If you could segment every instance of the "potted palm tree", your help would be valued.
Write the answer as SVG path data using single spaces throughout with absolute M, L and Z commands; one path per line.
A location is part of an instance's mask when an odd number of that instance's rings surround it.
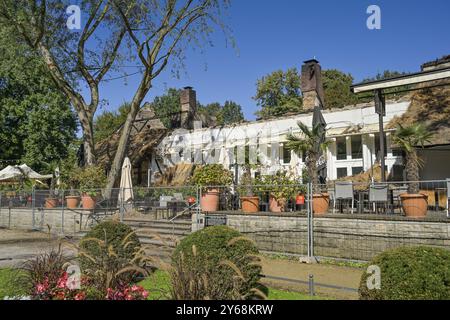
M 419 179 L 419 169 L 423 164 L 423 160 L 418 155 L 416 147 L 424 147 L 424 144 L 430 141 L 432 135 L 424 125 L 419 123 L 418 123 L 405 127 L 399 124 L 393 137 L 393 143 L 405 151 L 405 160 L 406 180 L 409 181 L 407 193 L 400 195 L 402 206 L 406 216 L 416 218 L 425 217 L 427 212 L 428 202 L 428 196 L 420 193 Z
M 204 166 L 198 167 L 196 168 L 192 177 L 191 182 L 195 185 L 201 188 L 201 195 L 200 204 L 202 211 L 207 212 L 213 212 L 219 210 L 219 187 L 222 186 L 228 187 L 232 181 L 231 171 L 227 170 L 220 164 L 209 164 Z
M 317 124 L 311 129 L 301 121 L 297 123 L 302 135 L 300 136 L 290 133 L 287 138 L 286 147 L 290 150 L 294 151 L 300 158 L 302 154 L 306 154 L 306 165 L 309 179 L 312 184 L 313 200 L 313 212 L 317 215 L 325 214 L 328 210 L 329 206 L 329 193 L 320 193 L 319 179 L 317 169 L 317 161 L 319 160 L 320 150 L 325 151 L 330 141 L 322 141 L 322 128 L 320 124 Z

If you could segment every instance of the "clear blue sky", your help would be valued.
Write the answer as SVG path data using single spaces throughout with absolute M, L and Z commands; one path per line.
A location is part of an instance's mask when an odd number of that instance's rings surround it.
M 257 79 L 275 70 L 301 66 L 302 62 L 315 56 L 320 62 L 324 69 L 335 68 L 352 74 L 357 82 L 387 69 L 401 71 L 419 71 L 420 64 L 450 53 L 450 1 L 446 0 L 387 0 L 383 1 L 349 0 L 332 1 L 320 0 L 234 0 L 226 21 L 232 29 L 239 50 L 227 46 L 221 32 L 214 36 L 214 48 L 206 48 L 206 53 L 202 54 L 198 51 L 189 51 L 187 55 L 186 68 L 179 79 L 174 78 L 170 72 L 163 73 L 157 80 L 147 97 L 148 102 L 170 87 L 180 88 L 188 85 L 196 88 L 198 99 L 204 104 L 217 101 L 222 103 L 226 100 L 232 100 L 242 105 L 246 118 L 252 120 L 258 107 L 252 97 L 255 93 Z M 130 100 L 135 89 L 138 77 L 129 77 L 127 86 L 122 80 L 110 82 L 102 87 L 102 97 L 109 101 L 108 109 L 113 110 L 124 101 Z M 371 3 L 381 6 L 382 22 L 382 30 L 369 30 L 366 26 L 367 15 L 366 10 Z

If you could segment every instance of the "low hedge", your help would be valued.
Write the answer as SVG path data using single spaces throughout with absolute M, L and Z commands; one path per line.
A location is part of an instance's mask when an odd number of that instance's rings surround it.
M 370 290 L 367 287 L 367 280 L 370 274 L 364 273 L 361 279 L 359 290 L 360 299 L 365 300 L 445 300 L 450 299 L 450 251 L 444 249 L 424 246 L 417 247 L 402 247 L 385 251 L 374 258 L 369 264 L 379 266 L 381 273 L 381 288 Z

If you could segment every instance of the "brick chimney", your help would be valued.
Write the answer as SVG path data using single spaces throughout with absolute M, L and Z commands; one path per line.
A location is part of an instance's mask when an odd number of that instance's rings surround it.
M 321 67 L 318 61 L 314 59 L 310 60 L 304 61 L 301 71 L 301 88 L 303 95 L 303 110 L 308 111 L 312 111 L 316 105 L 323 109 L 324 95 L 323 86 L 321 78 Z
M 181 92 L 180 96 L 181 106 L 181 120 L 180 127 L 187 129 L 193 129 L 194 123 L 194 119 L 196 111 L 196 105 L 197 101 L 196 96 L 196 91 L 191 87 L 185 87 Z

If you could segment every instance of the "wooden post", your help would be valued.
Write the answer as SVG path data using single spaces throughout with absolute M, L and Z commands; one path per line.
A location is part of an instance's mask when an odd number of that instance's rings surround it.
M 375 111 L 379 116 L 379 131 L 380 139 L 379 137 L 380 145 L 380 150 L 381 172 L 381 178 L 382 182 L 386 182 L 386 175 L 385 154 L 385 150 L 384 127 L 384 123 L 383 118 L 386 114 L 385 104 L 385 100 L 382 93 L 382 90 L 379 89 L 375 91 Z

